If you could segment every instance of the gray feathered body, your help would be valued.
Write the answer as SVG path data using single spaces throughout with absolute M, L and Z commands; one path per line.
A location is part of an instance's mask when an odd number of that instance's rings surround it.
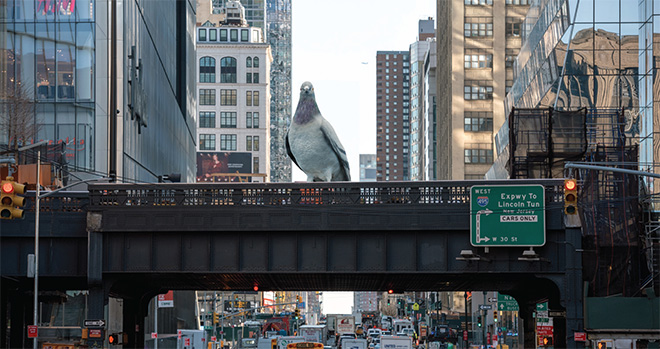
M 307 176 L 307 181 L 350 181 L 350 172 L 347 158 L 343 147 L 330 123 L 320 114 L 318 107 L 314 98 L 313 89 L 309 83 L 304 83 L 310 86 L 306 93 L 303 91 L 295 114 L 291 122 L 286 138 L 287 152 L 294 162 Z

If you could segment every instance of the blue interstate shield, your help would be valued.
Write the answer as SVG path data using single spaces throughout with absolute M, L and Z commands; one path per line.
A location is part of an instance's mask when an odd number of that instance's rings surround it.
M 487 196 L 480 196 L 478 197 L 477 198 L 477 203 L 480 207 L 484 207 L 488 205 L 489 201 L 489 197 Z

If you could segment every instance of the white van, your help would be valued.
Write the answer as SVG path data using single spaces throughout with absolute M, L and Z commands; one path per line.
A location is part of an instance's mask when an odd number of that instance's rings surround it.
M 392 333 L 397 334 L 403 332 L 403 329 L 408 328 L 414 329 L 411 321 L 410 320 L 402 319 L 396 319 L 392 321 Z

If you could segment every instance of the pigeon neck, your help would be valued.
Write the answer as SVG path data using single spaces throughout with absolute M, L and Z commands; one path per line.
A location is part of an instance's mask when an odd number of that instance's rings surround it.
M 296 112 L 294 116 L 294 121 L 298 124 L 304 124 L 310 121 L 314 115 L 319 114 L 320 112 L 316 103 L 314 99 L 306 99 L 300 101 L 297 107 Z

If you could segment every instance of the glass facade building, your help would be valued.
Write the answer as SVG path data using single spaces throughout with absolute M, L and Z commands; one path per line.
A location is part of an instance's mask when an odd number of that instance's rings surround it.
M 5 0 L 0 3 L 0 84 L 3 94 L 17 96 L 20 90 L 34 106 L 30 116 L 39 131 L 27 138 L 27 142 L 47 140 L 52 144 L 63 144 L 67 170 L 82 176 L 115 173 L 120 180 L 155 182 L 160 175 L 181 173 L 183 181 L 193 181 L 195 165 L 195 53 L 194 46 L 195 10 L 190 2 L 171 0 L 134 2 L 101 0 Z M 0 128 L 0 147 L 9 146 L 11 134 Z M 113 18 L 111 9 L 116 6 L 117 16 Z M 162 27 L 153 23 L 168 23 Z
M 95 138 L 96 124 L 95 120 L 96 84 L 95 54 L 96 50 L 95 35 L 96 27 L 95 2 L 91 0 L 79 1 L 64 1 L 4 0 L 0 7 L 0 80 L 3 95 L 13 95 L 22 94 L 36 103 L 29 122 L 38 124 L 37 141 L 48 140 L 52 144 L 65 143 L 65 156 L 69 165 L 86 171 L 95 168 Z M 4 130 L 0 136 L 0 144 L 6 145 L 13 141 Z
M 638 69 L 643 59 L 642 36 L 645 21 L 640 15 L 646 1 L 634 2 L 623 0 L 551 0 L 533 2 L 523 24 L 523 44 L 514 64 L 515 78 L 504 104 L 506 115 L 514 108 L 535 108 L 552 107 L 556 110 L 575 110 L 583 107 L 593 110 L 622 110 L 626 117 L 625 133 L 629 139 L 638 138 L 643 124 L 644 108 L 640 109 L 645 89 L 641 82 L 647 74 Z M 499 156 L 486 176 L 490 179 L 507 177 L 505 166 L 508 159 L 509 127 L 505 122 L 495 137 L 495 147 Z
M 638 0 L 638 12 L 640 16 L 639 45 L 639 121 L 640 141 L 639 154 L 640 170 L 659 173 L 660 153 L 660 79 L 659 75 L 660 71 L 660 2 L 651 0 Z M 660 189 L 660 179 L 645 178 L 651 193 L 657 193 Z M 657 199 L 654 209 L 659 210 Z

